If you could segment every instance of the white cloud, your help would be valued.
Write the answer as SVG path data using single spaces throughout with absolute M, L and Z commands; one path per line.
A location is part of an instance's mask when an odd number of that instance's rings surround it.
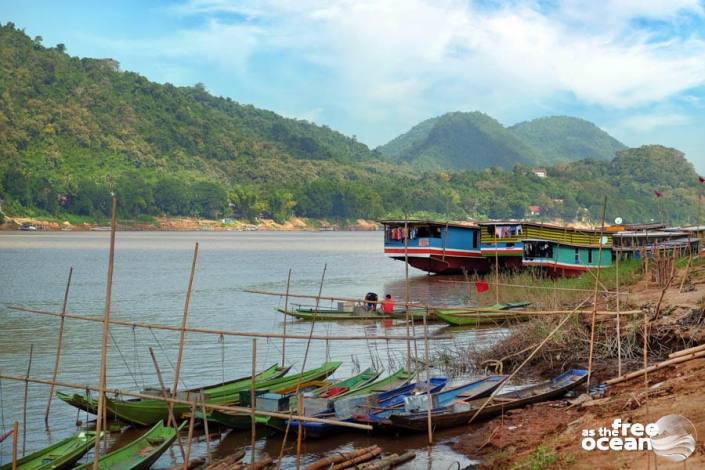
M 642 133 L 649 132 L 655 129 L 682 125 L 687 123 L 691 120 L 685 115 L 677 113 L 654 113 L 650 114 L 644 114 L 632 116 L 626 119 L 621 123 L 621 127 L 625 128 L 629 130 Z

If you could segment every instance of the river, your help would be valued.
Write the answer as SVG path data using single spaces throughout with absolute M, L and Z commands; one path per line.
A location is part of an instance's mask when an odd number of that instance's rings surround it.
M 274 308 L 283 306 L 283 298 L 243 293 L 244 288 L 284 292 L 288 270 L 292 269 L 291 292 L 316 294 L 326 265 L 322 295 L 360 297 L 369 291 L 405 298 L 404 264 L 384 257 L 382 232 L 118 232 L 111 307 L 112 318 L 178 326 L 181 320 L 194 245 L 197 241 L 200 248 L 190 307 L 189 326 L 252 332 L 282 332 L 284 317 Z M 4 374 L 26 375 L 30 348 L 33 344 L 32 377 L 51 379 L 60 319 L 8 310 L 8 303 L 60 312 L 70 266 L 74 269 L 68 304 L 70 313 L 99 316 L 104 309 L 109 240 L 109 232 L 0 232 L 0 368 Z M 112 326 L 108 363 L 108 388 L 140 389 L 158 384 L 148 349 L 153 346 L 167 384 L 172 384 L 178 345 L 178 332 Z M 251 338 L 187 333 L 182 372 L 183 386 L 193 387 L 249 374 L 251 366 Z M 459 436 L 457 430 L 436 435 L 437 443 L 428 453 L 424 436 L 384 437 L 341 431 L 327 439 L 304 442 L 303 462 L 309 462 L 327 453 L 377 443 L 387 452 L 418 449 L 417 459 L 403 468 L 453 468 L 455 462 L 464 467 L 469 459 L 451 452 L 449 444 Z M 355 363 L 364 368 L 375 362 L 390 369 L 404 364 L 407 350 L 406 341 L 312 341 L 306 368 L 315 367 L 327 359 L 344 361 L 334 377 L 345 377 L 353 372 Z M 58 381 L 97 385 L 100 362 L 101 324 L 69 319 L 66 326 Z M 49 387 L 30 383 L 27 405 L 27 453 L 76 432 L 77 418 L 85 423 L 87 417 L 59 400 L 53 401 L 48 431 L 43 421 Z M 410 299 L 428 304 L 461 304 L 467 297 L 466 287 L 410 268 Z M 405 335 L 406 325 L 361 324 L 320 322 L 315 325 L 315 334 L 360 336 Z M 1 433 L 10 428 L 15 419 L 21 420 L 25 383 L 4 380 L 0 383 Z M 452 339 L 431 341 L 432 352 L 460 343 L 481 347 L 504 333 L 500 330 L 472 330 L 454 334 Z M 281 360 L 281 339 L 257 339 L 257 365 L 259 370 Z M 212 444 L 215 454 L 221 457 L 249 444 L 249 432 L 232 431 Z M 300 371 L 307 341 L 290 339 L 286 345 L 286 362 Z M 278 455 L 282 437 L 262 432 L 257 441 L 257 452 Z M 287 333 L 309 335 L 311 323 L 288 320 Z M 176 463 L 178 450 L 171 449 L 153 467 L 166 468 Z M 10 438 L 0 445 L 0 464 L 9 462 Z M 294 466 L 295 443 L 288 443 L 284 468 Z M 205 455 L 205 440 L 199 435 L 191 456 Z M 121 436 L 114 432 L 110 439 L 124 441 L 141 431 L 128 430 Z M 440 325 L 431 324 L 430 333 L 438 332 Z M 423 355 L 423 342 L 417 345 L 419 357 Z

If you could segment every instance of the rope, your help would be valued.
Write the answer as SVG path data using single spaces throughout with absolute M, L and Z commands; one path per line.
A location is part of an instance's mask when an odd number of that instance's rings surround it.
M 133 338 L 133 353 L 135 360 L 136 368 L 142 380 L 142 387 L 144 390 L 144 374 L 141 368 L 139 358 L 139 354 L 137 346 L 136 333 L 136 329 L 134 324 L 132 328 Z
M 117 342 L 113 336 L 112 331 L 110 331 L 109 334 L 111 340 L 113 344 L 117 350 L 129 374 L 133 380 L 135 384 L 135 386 L 139 388 L 139 385 L 126 360 L 120 348 L 117 343 Z
M 172 361 L 170 360 L 169 355 L 155 334 L 152 328 L 148 328 L 153 338 L 162 352 L 163 355 L 166 359 L 170 366 L 172 371 L 175 371 L 175 367 Z M 180 379 L 181 385 L 184 390 L 188 388 L 182 378 L 181 376 Z

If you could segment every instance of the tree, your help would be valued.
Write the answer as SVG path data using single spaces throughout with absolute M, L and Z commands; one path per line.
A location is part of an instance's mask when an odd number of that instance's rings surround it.
M 155 204 L 159 211 L 165 214 L 174 215 L 188 215 L 192 196 L 191 188 L 189 184 L 173 176 L 167 176 L 158 180 L 154 187 L 154 198 Z
M 224 212 L 228 204 L 227 193 L 221 184 L 204 180 L 193 183 L 192 188 L 193 195 L 192 204 L 192 209 L 194 213 L 200 216 L 215 219 Z
M 129 216 L 137 216 L 150 213 L 154 207 L 154 197 L 152 187 L 145 179 L 139 171 L 135 170 L 131 170 L 121 175 L 117 180 L 115 192 L 119 202 L 119 211 L 123 214 Z

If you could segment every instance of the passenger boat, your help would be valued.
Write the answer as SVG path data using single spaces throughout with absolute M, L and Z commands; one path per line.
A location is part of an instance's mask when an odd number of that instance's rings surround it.
M 501 323 L 511 320 L 524 320 L 530 317 L 524 314 L 517 315 L 516 312 L 511 312 L 512 309 L 520 308 L 530 305 L 530 302 L 516 302 L 512 303 L 497 304 L 488 307 L 460 309 L 455 308 L 447 309 L 435 309 L 434 312 L 436 317 L 440 320 L 454 326 L 468 326 L 472 325 L 479 326 Z
M 571 369 L 546 382 L 487 398 L 483 398 L 460 403 L 456 402 L 448 406 L 432 410 L 431 417 L 433 428 L 437 430 L 466 424 L 477 414 L 476 419 L 486 418 L 516 408 L 561 397 L 567 392 L 577 387 L 587 380 L 588 371 L 581 369 Z M 427 412 L 406 413 L 392 414 L 389 418 L 389 425 L 398 429 L 405 429 L 415 431 L 424 431 L 428 428 Z
M 95 432 L 90 432 L 82 431 L 70 437 L 60 441 L 17 460 L 16 465 L 17 470 L 67 470 L 72 468 L 75 464 L 95 443 Z M 9 470 L 13 467 L 11 462 L 0 467 L 0 470 Z
M 168 448 L 172 445 L 176 438 L 178 430 L 171 427 L 164 426 L 163 422 L 159 422 L 138 438 L 125 446 L 100 457 L 98 467 L 105 470 L 145 470 L 150 468 Z M 75 470 L 88 470 L 93 468 L 93 461 L 76 468 Z M 182 427 L 186 423 L 182 423 Z
M 465 271 L 471 273 L 485 273 L 489 271 L 490 265 L 482 255 L 480 243 L 480 229 L 477 225 L 460 223 L 451 223 L 417 220 L 385 220 L 380 222 L 384 225 L 385 236 L 384 241 L 384 253 L 391 258 L 402 261 L 407 260 L 412 267 L 431 273 L 446 274 L 459 274 Z

